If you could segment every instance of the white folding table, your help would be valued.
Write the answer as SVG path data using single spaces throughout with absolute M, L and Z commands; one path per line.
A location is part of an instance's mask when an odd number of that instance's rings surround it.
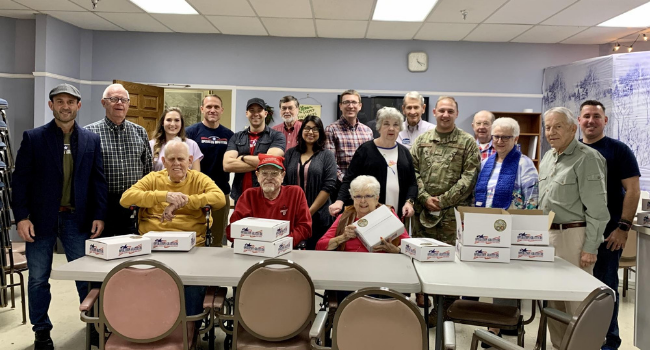
M 290 260 L 304 267 L 313 281 L 316 289 L 351 291 L 367 287 L 387 287 L 403 293 L 416 293 L 421 291 L 420 281 L 410 258 L 401 254 L 356 253 L 332 251 L 293 251 L 278 258 Z M 127 260 L 140 259 L 154 259 L 166 264 L 178 274 L 185 285 L 230 286 L 236 286 L 244 273 L 250 266 L 266 258 L 253 256 L 234 254 L 232 249 L 204 247 L 197 247 L 188 252 L 155 252 L 149 255 L 107 261 L 92 257 L 86 256 L 53 269 L 50 278 L 60 280 L 73 280 L 97 282 L 102 281 L 112 268 Z
M 443 309 L 442 301 L 444 296 L 465 296 L 516 299 L 583 301 L 594 289 L 604 285 L 601 281 L 577 267 L 560 258 L 556 257 L 554 262 L 535 262 L 512 260 L 509 264 L 503 263 L 487 263 L 455 261 L 451 262 L 425 262 L 413 261 L 416 270 L 421 281 L 422 291 L 425 295 L 433 295 L 437 302 L 438 311 Z M 442 333 L 443 327 L 436 327 L 436 350 L 440 350 L 442 346 Z M 442 325 L 443 319 L 443 312 L 438 312 L 438 325 Z
M 633 229 L 637 232 L 637 256 L 635 288 L 636 297 L 635 300 L 634 325 L 634 345 L 640 349 L 650 349 L 650 332 L 647 331 L 650 329 L 650 313 L 646 312 L 650 309 L 650 227 L 639 225 L 634 225 Z

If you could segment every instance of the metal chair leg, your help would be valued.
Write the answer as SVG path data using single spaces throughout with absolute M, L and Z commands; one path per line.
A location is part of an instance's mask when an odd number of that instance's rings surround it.
M 628 284 L 629 272 L 629 268 L 625 267 L 622 269 L 624 270 L 623 277 L 623 283 L 622 296 L 625 298 L 627 296 Z
M 26 299 L 25 288 L 24 277 L 21 271 L 17 271 L 20 281 L 21 297 L 22 317 L 22 324 L 26 324 L 26 308 L 25 297 Z

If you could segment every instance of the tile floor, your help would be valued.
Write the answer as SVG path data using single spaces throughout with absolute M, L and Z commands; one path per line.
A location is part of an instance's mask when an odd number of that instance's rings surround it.
M 49 314 L 54 326 L 52 333 L 52 338 L 57 349 L 84 349 L 84 325 L 79 318 L 77 293 L 72 281 L 60 281 L 50 280 L 53 297 Z M 28 319 L 28 325 L 22 325 L 20 309 L 16 309 L 6 308 L 0 309 L 0 349 L 7 350 L 24 350 L 33 348 L 33 333 Z M 630 290 L 628 296 L 622 300 L 619 318 L 620 332 L 623 343 L 620 350 L 639 350 L 632 345 L 634 328 L 634 290 Z M 462 325 L 456 325 L 456 332 L 457 349 L 469 349 L 471 341 L 472 333 L 475 327 Z M 533 349 L 538 322 L 538 318 L 532 324 L 526 327 L 527 331 L 525 338 L 525 349 Z M 53 265 L 57 266 L 65 263 L 65 255 L 55 254 Z M 217 330 L 217 349 L 222 349 L 224 333 Z M 434 328 L 430 333 L 430 340 L 433 341 L 435 333 Z M 514 337 L 507 337 L 514 343 L 517 341 Z M 207 343 L 203 343 L 203 349 L 207 349 Z M 523 314 L 529 314 L 525 310 Z

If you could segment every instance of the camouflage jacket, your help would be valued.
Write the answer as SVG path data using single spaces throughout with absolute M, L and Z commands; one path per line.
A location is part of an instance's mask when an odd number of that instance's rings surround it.
M 456 127 L 449 135 L 440 135 L 435 128 L 417 138 L 411 149 L 418 187 L 418 201 L 422 208 L 430 196 L 437 196 L 440 200 L 442 212 L 438 217 L 428 215 L 430 224 L 437 224 L 441 218 L 446 217 L 446 212 L 454 207 L 461 205 L 470 205 L 472 195 L 480 168 L 480 154 L 476 142 L 472 136 Z M 453 217 L 453 209 L 450 216 Z

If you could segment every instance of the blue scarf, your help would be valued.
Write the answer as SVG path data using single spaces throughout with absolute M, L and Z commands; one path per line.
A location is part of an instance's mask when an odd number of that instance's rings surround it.
M 506 157 L 503 162 L 501 168 L 495 188 L 494 195 L 491 207 L 496 208 L 508 209 L 511 205 L 515 181 L 517 177 L 521 152 L 514 147 Z M 488 158 L 483 168 L 480 172 L 475 190 L 475 207 L 485 207 L 486 205 L 488 183 L 490 179 L 497 157 L 496 153 Z

